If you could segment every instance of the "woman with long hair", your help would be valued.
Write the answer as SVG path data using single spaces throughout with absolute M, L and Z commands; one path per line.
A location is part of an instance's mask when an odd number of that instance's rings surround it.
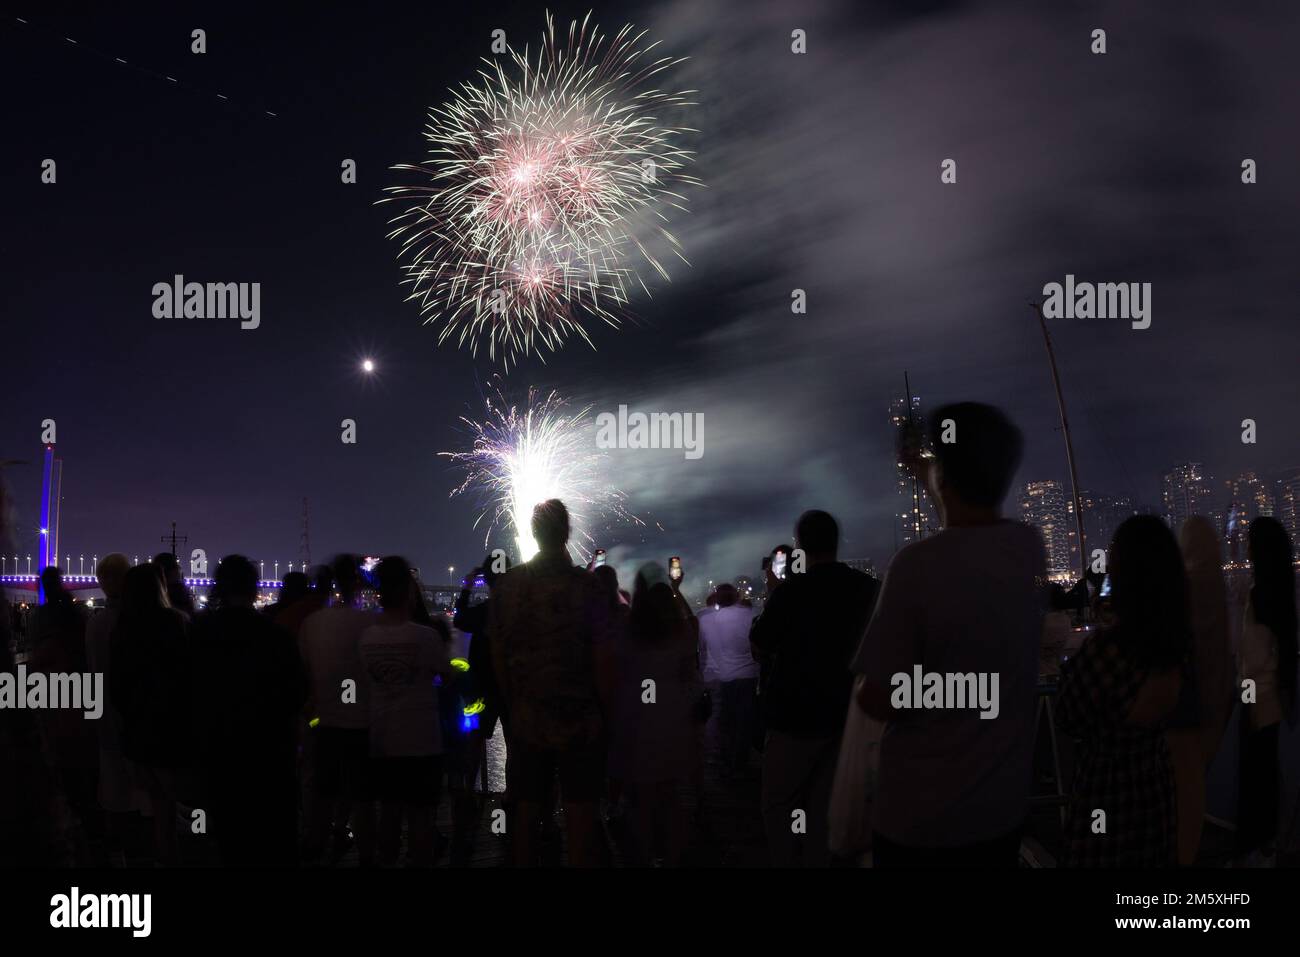
M 679 595 L 673 590 L 662 567 L 649 562 L 638 570 L 627 626 L 627 639 L 616 646 L 618 681 L 609 760 L 609 775 L 621 782 L 632 809 L 634 849 L 633 859 L 644 866 L 660 860 L 669 867 L 679 863 L 686 842 L 686 821 L 681 792 L 691 784 L 696 759 L 696 712 L 702 688 L 692 618 Z
M 1207 771 L 1219 748 L 1233 705 L 1233 663 L 1230 648 L 1226 588 L 1223 571 L 1222 541 L 1211 521 L 1201 515 L 1188 518 L 1179 530 L 1179 542 L 1188 579 L 1192 647 L 1189 659 L 1192 680 L 1184 684 L 1177 711 L 1170 719 L 1165 735 L 1175 773 L 1178 841 L 1177 861 L 1182 866 L 1192 866 L 1198 852 L 1205 818 Z
M 1242 691 L 1241 743 L 1236 841 L 1238 855 L 1253 860 L 1270 855 L 1278 826 L 1280 777 L 1278 739 L 1280 722 L 1295 702 L 1297 675 L 1297 627 L 1296 586 L 1292 543 L 1286 529 L 1274 518 L 1260 517 L 1251 522 L 1248 534 L 1252 584 L 1245 612 L 1241 643 L 1238 652 L 1238 670 Z
M 140 768 L 152 808 L 155 846 L 158 863 L 176 864 L 175 802 L 180 790 L 180 771 L 192 762 L 191 667 L 186 618 L 170 606 L 162 571 L 154 562 L 132 567 L 126 574 L 122 591 L 120 615 L 110 637 L 110 695 L 122 716 L 122 752 Z
M 1159 867 L 1173 864 L 1176 845 L 1174 775 L 1164 735 L 1164 722 L 1175 709 L 1185 676 L 1191 637 L 1186 574 L 1177 541 L 1164 522 L 1153 516 L 1134 516 L 1120 525 L 1108 553 L 1113 621 L 1089 639 L 1062 672 L 1057 715 L 1061 728 L 1081 741 L 1066 821 L 1064 866 L 1117 867 Z

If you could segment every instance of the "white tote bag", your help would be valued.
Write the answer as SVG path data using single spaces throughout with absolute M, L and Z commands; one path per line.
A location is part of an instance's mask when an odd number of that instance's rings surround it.
M 829 844 L 831 852 L 840 856 L 851 856 L 871 850 L 871 821 L 879 758 L 879 750 L 884 724 L 870 717 L 857 702 L 856 693 L 849 706 L 831 794 L 829 813 Z

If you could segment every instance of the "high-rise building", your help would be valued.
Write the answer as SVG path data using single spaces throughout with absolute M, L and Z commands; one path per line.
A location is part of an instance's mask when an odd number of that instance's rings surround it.
M 1275 515 L 1288 531 L 1294 543 L 1300 543 L 1300 467 L 1294 467 L 1285 470 L 1278 475 L 1274 483 L 1275 503 Z
M 1272 491 L 1266 483 L 1261 481 L 1252 470 L 1226 482 L 1227 510 L 1223 533 L 1227 543 L 1229 559 L 1234 562 L 1247 559 L 1248 553 L 1247 543 L 1250 523 L 1259 517 L 1272 516 L 1275 508 Z
M 1200 463 L 1182 463 L 1175 466 L 1162 477 L 1162 500 L 1165 520 L 1176 533 L 1186 519 L 1194 515 L 1206 516 L 1221 532 L 1224 525 L 1224 514 L 1221 500 L 1208 473 Z
M 896 492 L 897 504 L 895 516 L 898 547 L 936 533 L 940 527 L 936 509 L 924 484 L 916 480 L 902 464 L 898 463 L 896 469 Z M 890 407 L 891 422 L 897 431 L 907 424 L 909 417 L 909 404 L 904 398 L 892 400 Z M 912 421 L 924 429 L 920 396 L 911 396 L 910 409 Z
M 1018 495 L 1017 502 L 1021 517 L 1024 522 L 1039 529 L 1043 537 L 1046 553 L 1048 577 L 1057 580 L 1070 580 L 1076 577 L 1076 570 L 1071 558 L 1071 521 L 1066 503 L 1067 498 L 1062 484 L 1054 479 L 1027 483 Z
M 1115 496 L 1085 490 L 1080 492 L 1080 500 L 1083 516 L 1084 534 L 1089 555 L 1096 549 L 1108 549 L 1118 527 L 1124 520 L 1138 513 L 1138 509 L 1131 497 Z M 1075 526 L 1071 520 L 1070 529 L 1072 553 L 1076 547 L 1074 542 Z M 1067 500 L 1067 512 L 1073 520 L 1073 500 Z

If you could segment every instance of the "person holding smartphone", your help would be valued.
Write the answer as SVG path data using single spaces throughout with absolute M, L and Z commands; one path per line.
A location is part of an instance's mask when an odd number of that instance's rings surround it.
M 839 526 L 829 512 L 814 510 L 803 513 L 795 526 L 795 541 L 802 554 L 786 546 L 776 551 L 787 558 L 784 580 L 768 567 L 769 597 L 749 636 L 754 656 L 764 664 L 766 675 L 759 698 L 767 730 L 763 751 L 761 806 L 773 866 L 828 866 L 828 812 L 831 786 L 853 682 L 848 663 L 875 604 L 877 581 L 837 560 Z M 790 825 L 795 809 L 806 812 L 806 833 L 793 834 Z
M 699 737 L 701 688 L 695 619 L 678 589 L 682 576 L 665 578 L 663 566 L 651 561 L 638 568 L 625 639 L 616 647 L 617 679 L 613 701 L 609 755 L 609 776 L 619 782 L 628 800 L 634 840 L 630 859 L 643 866 L 659 861 L 668 867 L 680 863 L 687 836 L 685 807 L 681 799 L 683 789 L 699 783 Z

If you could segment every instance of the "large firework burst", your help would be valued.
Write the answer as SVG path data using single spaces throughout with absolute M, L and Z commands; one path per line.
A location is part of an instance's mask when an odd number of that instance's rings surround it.
M 485 544 L 497 529 L 509 528 L 513 532 L 520 559 L 526 561 L 539 550 L 531 534 L 531 513 L 536 504 L 554 497 L 563 500 L 570 513 L 570 550 L 576 557 L 595 541 L 592 534 L 600 523 L 644 523 L 626 509 L 626 495 L 610 484 L 603 469 L 605 454 L 597 448 L 589 406 L 570 413 L 565 400 L 554 391 L 542 396 L 530 387 L 524 408 L 508 404 L 499 385 L 485 401 L 487 417 L 482 421 L 461 417 L 473 440 L 468 451 L 439 453 L 464 467 L 467 476 L 451 495 L 477 494 L 481 510 L 474 527 L 485 526 Z
M 509 364 L 530 351 L 553 350 L 571 333 L 592 344 L 585 323 L 594 318 L 617 327 L 636 286 L 649 293 L 641 274 L 646 268 L 667 279 L 660 249 L 685 260 L 667 225 L 670 209 L 686 209 L 681 187 L 699 182 L 684 171 L 692 155 L 680 145 L 691 129 L 672 125 L 671 117 L 690 104 L 690 91 L 670 93 L 652 87 L 653 77 L 683 61 L 654 55 L 655 43 L 639 46 L 646 35 L 627 24 L 610 41 L 586 20 L 571 22 L 566 43 L 559 41 L 549 13 L 537 57 L 511 49 L 479 70 L 478 81 L 464 83 L 443 106 L 431 110 L 425 132 L 430 150 L 425 164 L 393 167 L 420 175 L 419 184 L 388 187 L 388 201 L 415 200 L 390 222 L 412 299 L 418 301 L 426 323 L 440 324 L 439 343 L 451 338 L 475 351 L 485 339 L 490 356 Z

